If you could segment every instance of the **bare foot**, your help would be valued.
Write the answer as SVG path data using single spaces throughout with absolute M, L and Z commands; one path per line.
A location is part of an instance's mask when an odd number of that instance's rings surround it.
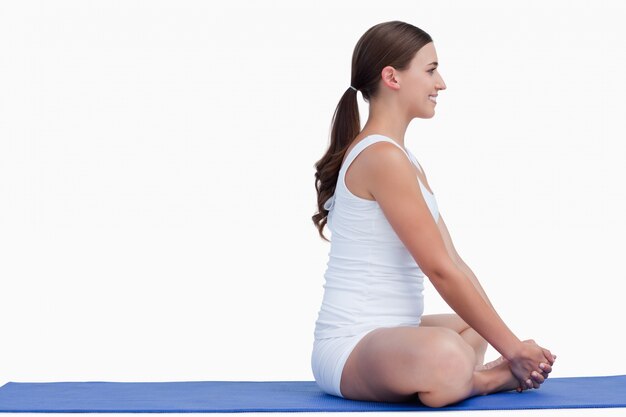
M 475 370 L 474 375 L 474 395 L 484 395 L 497 392 L 515 390 L 519 385 L 518 381 L 511 371 L 508 362 L 502 356 L 496 360 L 484 365 L 487 368 L 480 370 Z
M 475 367 L 475 371 L 480 371 L 490 369 L 504 362 L 506 362 L 506 359 L 502 356 L 499 357 L 499 358 L 493 361 L 487 363 L 483 365 L 478 365 Z

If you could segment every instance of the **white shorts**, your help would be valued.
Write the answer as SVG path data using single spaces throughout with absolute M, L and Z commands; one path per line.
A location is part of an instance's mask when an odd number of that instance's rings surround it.
M 329 394 L 344 398 L 340 391 L 340 385 L 342 372 L 345 364 L 350 354 L 359 341 L 367 334 L 376 329 L 370 329 L 356 335 L 343 337 L 335 337 L 315 340 L 314 342 L 311 360 L 311 364 L 314 377 L 317 384 L 323 391 Z

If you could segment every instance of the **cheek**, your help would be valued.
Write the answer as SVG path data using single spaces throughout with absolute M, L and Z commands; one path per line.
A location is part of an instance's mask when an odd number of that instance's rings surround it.
M 433 90 L 434 83 L 434 79 L 429 75 L 426 77 L 421 77 L 415 81 L 415 91 L 427 97 Z

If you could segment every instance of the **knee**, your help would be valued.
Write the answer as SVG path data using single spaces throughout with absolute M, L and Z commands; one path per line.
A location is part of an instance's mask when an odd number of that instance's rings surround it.
M 439 332 L 436 338 L 431 365 L 434 370 L 428 391 L 418 393 L 419 398 L 424 405 L 431 407 L 442 407 L 465 398 L 472 387 L 475 363 L 475 352 L 454 330 L 444 329 Z
M 439 377 L 434 380 L 431 385 L 430 390 L 417 393 L 420 400 L 423 404 L 429 407 L 437 408 L 446 406 L 468 398 L 472 390 L 474 374 L 474 364 L 469 362 L 463 355 L 458 354 L 448 360 Z
M 457 346 L 442 350 L 443 356 L 437 361 L 440 371 L 436 382 L 438 388 L 444 390 L 454 390 L 460 387 L 465 388 L 471 381 L 473 377 L 475 366 L 475 354 L 472 349 L 470 353 L 467 349 Z
M 455 331 L 447 328 L 439 327 L 432 327 L 428 339 L 428 346 L 422 351 L 428 351 L 428 357 L 416 357 L 415 359 L 428 364 L 429 370 L 428 374 L 429 380 L 427 385 L 431 388 L 429 391 L 442 389 L 449 390 L 457 386 L 466 384 L 472 379 L 475 366 L 476 356 L 474 349 Z
M 425 393 L 421 391 L 418 396 L 422 404 L 428 407 L 435 408 L 439 408 L 444 407 L 452 403 L 449 397 L 444 396 L 439 392 L 429 392 Z
M 435 354 L 435 358 L 438 368 L 442 370 L 441 375 L 446 376 L 455 376 L 455 379 L 465 379 L 470 378 L 473 374 L 475 358 L 475 353 L 473 348 L 457 333 L 453 330 L 442 327 L 436 341 Z

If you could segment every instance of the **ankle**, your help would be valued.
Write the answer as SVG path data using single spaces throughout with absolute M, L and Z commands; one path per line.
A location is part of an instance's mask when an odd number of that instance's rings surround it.
M 475 370 L 473 376 L 472 396 L 479 395 L 486 395 L 490 393 L 490 388 L 492 388 L 490 383 L 491 379 L 488 370 Z

